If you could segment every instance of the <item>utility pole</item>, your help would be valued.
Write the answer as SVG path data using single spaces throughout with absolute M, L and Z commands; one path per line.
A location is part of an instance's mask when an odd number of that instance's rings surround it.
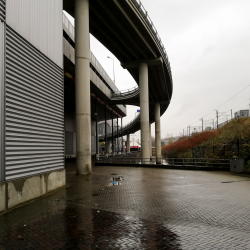
M 232 119 L 232 108 L 231 110 L 231 121 Z
M 190 132 L 190 124 L 189 127 L 189 137 L 191 135 Z
M 218 110 L 214 110 L 216 111 L 217 124 L 217 130 L 218 128 Z
M 187 137 L 189 135 L 188 130 L 188 126 L 187 129 Z
M 202 132 L 203 130 L 203 118 L 199 119 L 202 121 Z
M 114 59 L 108 56 L 106 57 L 110 59 L 113 61 L 113 72 L 114 82 L 115 84 L 115 76 L 114 63 Z
M 212 119 L 213 123 L 213 130 L 215 126 L 214 125 L 214 119 Z

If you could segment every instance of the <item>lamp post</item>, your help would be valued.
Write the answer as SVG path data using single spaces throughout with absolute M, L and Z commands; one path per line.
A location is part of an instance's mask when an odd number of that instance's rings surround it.
M 108 56 L 106 57 L 110 59 L 113 61 L 113 72 L 114 82 L 115 84 L 115 77 L 114 64 L 114 59 Z

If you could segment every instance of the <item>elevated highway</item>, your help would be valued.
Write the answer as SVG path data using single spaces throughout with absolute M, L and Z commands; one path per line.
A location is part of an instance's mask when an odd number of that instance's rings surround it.
M 89 31 L 95 37 L 120 60 L 121 66 L 129 71 L 140 89 L 118 96 L 114 96 L 109 100 L 110 104 L 119 104 L 123 103 L 141 106 L 141 116 L 132 121 L 130 125 L 123 128 L 122 134 L 124 135 L 136 132 L 141 128 L 142 134 L 142 152 L 146 157 L 149 152 L 149 126 L 152 122 L 156 122 L 156 140 L 159 142 L 160 127 L 159 118 L 166 110 L 171 100 L 173 89 L 171 70 L 166 51 L 156 30 L 146 11 L 138 0 L 109 0 L 105 1 L 97 0 L 85 1 L 75 0 L 77 1 L 64 0 L 64 9 L 75 18 L 76 24 L 76 29 L 79 34 L 79 39 L 76 43 L 80 52 L 87 53 L 87 41 L 85 37 Z M 79 60 L 83 58 L 87 60 L 84 56 L 79 56 Z M 119 136 L 118 134 L 113 136 Z

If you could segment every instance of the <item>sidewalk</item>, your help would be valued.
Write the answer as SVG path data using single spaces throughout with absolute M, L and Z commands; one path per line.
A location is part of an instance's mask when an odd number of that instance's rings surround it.
M 238 249 L 250 249 L 250 198 L 249 194 L 250 184 L 250 177 L 233 175 L 227 172 L 186 171 L 178 170 L 143 168 L 121 167 L 93 167 L 93 174 L 89 176 L 75 176 L 75 161 L 70 159 L 67 163 L 67 186 L 51 195 L 25 205 L 0 216 L 0 249 Z

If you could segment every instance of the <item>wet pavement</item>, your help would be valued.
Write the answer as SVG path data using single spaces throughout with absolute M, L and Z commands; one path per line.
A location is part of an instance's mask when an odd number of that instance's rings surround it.
M 147 168 L 117 167 L 93 167 L 93 174 L 89 176 L 76 176 L 74 169 L 75 161 L 67 161 L 67 186 L 51 195 L 25 205 L 0 216 L 0 249 L 196 249 L 250 249 L 250 177 L 242 176 L 222 172 L 189 171 Z

